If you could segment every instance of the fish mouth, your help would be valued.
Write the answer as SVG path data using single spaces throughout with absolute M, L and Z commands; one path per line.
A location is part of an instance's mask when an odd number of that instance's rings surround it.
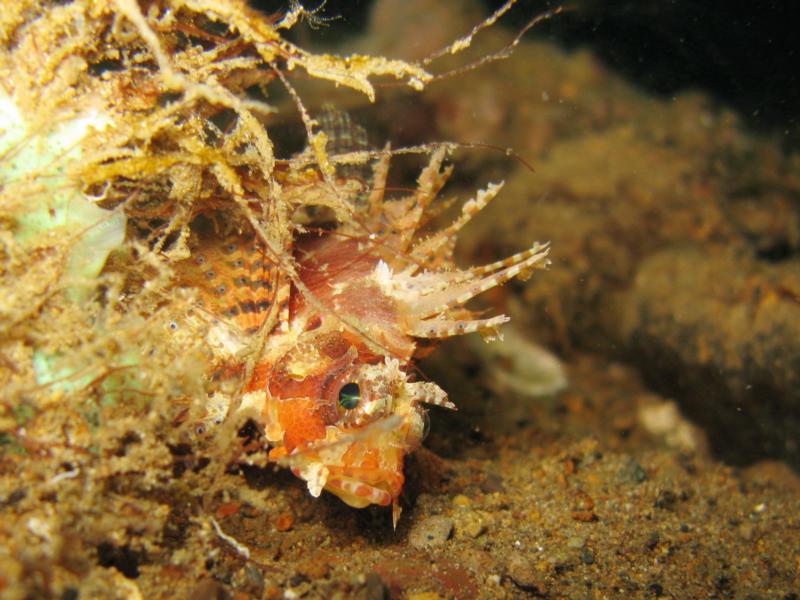
M 392 504 L 397 495 L 393 494 L 382 486 L 369 484 L 357 479 L 349 477 L 337 475 L 330 475 L 325 485 L 325 489 L 338 497 L 344 502 L 350 506 L 356 508 L 364 508 L 369 505 L 374 504 L 382 506 L 388 506 Z

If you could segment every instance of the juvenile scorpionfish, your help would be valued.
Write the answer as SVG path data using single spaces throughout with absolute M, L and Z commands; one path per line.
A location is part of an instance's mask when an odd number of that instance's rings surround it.
M 465 204 L 453 224 L 424 238 L 419 233 L 429 208 L 452 170 L 442 167 L 444 149 L 434 152 L 429 165 L 420 174 L 417 191 L 406 198 L 383 201 L 389 158 L 378 163 L 367 206 L 360 209 L 362 219 L 322 233 L 298 235 L 292 242 L 289 261 L 253 231 L 217 240 L 211 235 L 201 236 L 191 258 L 177 265 L 179 282 L 198 289 L 203 314 L 212 315 L 206 338 L 219 360 L 215 371 L 236 370 L 247 372 L 237 400 L 260 426 L 272 460 L 285 465 L 306 482 L 309 492 L 316 497 L 325 489 L 352 507 L 392 506 L 395 525 L 400 513 L 404 457 L 421 443 L 426 431 L 426 404 L 455 409 L 445 392 L 432 382 L 414 381 L 413 360 L 423 351 L 418 341 L 474 333 L 492 337 L 508 317 L 501 315 L 480 319 L 464 306 L 470 299 L 511 279 L 547 265 L 547 244 L 539 244 L 499 262 L 466 269 L 455 268 L 451 259 L 458 231 L 496 196 L 502 185 L 491 184 Z

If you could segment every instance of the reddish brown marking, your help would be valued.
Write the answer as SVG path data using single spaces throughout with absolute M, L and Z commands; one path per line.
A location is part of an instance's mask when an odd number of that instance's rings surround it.
M 222 518 L 233 515 L 238 513 L 240 507 L 239 503 L 234 502 L 231 502 L 220 505 L 217 509 L 215 515 L 218 518 Z
M 370 487 L 364 484 L 358 484 L 355 490 L 355 495 L 363 498 L 367 498 L 372 495 L 372 491 Z
M 283 512 L 276 517 L 274 523 L 275 529 L 280 532 L 288 531 L 292 527 L 293 523 L 293 517 L 291 513 L 287 512 Z
M 221 366 L 212 374 L 212 381 L 218 381 L 227 380 L 236 378 L 242 375 L 244 371 L 243 365 L 227 363 Z
M 352 345 L 343 336 L 337 333 L 318 337 L 317 347 L 322 354 L 332 359 L 342 358 Z
M 320 316 L 316 316 L 308 322 L 303 332 L 309 332 L 319 328 L 322 323 L 322 319 Z
M 334 480 L 340 480 L 344 478 L 351 480 L 355 480 L 379 487 L 387 492 L 393 497 L 398 497 L 402 489 L 404 481 L 402 455 L 398 455 L 395 464 L 390 468 L 371 468 L 341 467 L 330 465 L 328 466 L 330 473 L 328 481 L 331 485 Z
M 271 365 L 265 362 L 260 362 L 254 366 L 253 372 L 250 380 L 244 391 L 247 392 L 260 391 L 266 388 L 269 375 L 271 371 Z

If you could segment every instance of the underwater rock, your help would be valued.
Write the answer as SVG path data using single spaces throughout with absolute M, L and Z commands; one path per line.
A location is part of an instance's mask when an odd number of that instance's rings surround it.
M 788 458 L 799 466 L 793 413 L 798 404 L 796 327 L 791 324 L 800 294 L 797 279 L 800 159 L 783 153 L 774 142 L 748 134 L 735 113 L 717 106 L 700 93 L 684 93 L 668 100 L 648 95 L 617 77 L 584 51 L 565 52 L 540 42 L 528 42 L 517 50 L 525 59 L 468 75 L 470 95 L 456 93 L 447 80 L 424 96 L 443 136 L 481 142 L 480 124 L 468 116 L 473 112 L 486 119 L 489 112 L 468 107 L 485 89 L 499 115 L 492 142 L 512 148 L 536 169 L 518 165 L 507 176 L 512 205 L 490 207 L 462 241 L 462 260 L 499 256 L 525 239 L 546 236 L 558 250 L 547 278 L 516 284 L 490 297 L 496 306 L 508 310 L 523 335 L 553 348 L 563 357 L 578 348 L 616 357 L 642 368 L 658 391 L 674 396 L 687 414 L 715 430 L 710 440 L 719 456 L 738 463 L 768 456 Z M 657 264 L 674 275 L 669 286 L 666 276 L 657 279 L 660 288 L 648 291 L 645 286 L 656 282 L 656 267 L 644 265 L 649 257 L 674 249 L 677 265 L 665 258 Z M 476 174 L 503 168 L 489 150 L 482 156 L 471 154 L 470 165 Z M 632 312 L 639 299 L 655 309 L 660 321 L 651 325 Z M 684 256 L 680 248 L 695 247 L 695 262 Z M 715 348 L 691 348 L 702 339 Z M 454 103 L 468 106 L 454 111 Z
M 448 540 L 452 533 L 454 526 L 453 520 L 444 516 L 433 516 L 426 519 L 417 521 L 409 533 L 409 542 L 411 546 L 420 549 L 424 549 L 439 546 Z
M 636 363 L 658 388 L 668 390 L 682 399 L 686 414 L 704 427 L 714 448 L 726 460 L 739 464 L 751 462 L 754 456 L 781 457 L 800 467 L 800 304 L 796 295 L 800 289 L 800 267 L 795 262 L 768 264 L 725 248 L 706 247 L 672 248 L 653 254 L 639 265 L 631 290 L 625 295 L 622 321 L 623 339 Z

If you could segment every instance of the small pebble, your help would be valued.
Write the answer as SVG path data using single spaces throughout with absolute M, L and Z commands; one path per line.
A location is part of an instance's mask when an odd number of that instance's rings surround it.
M 573 549 L 578 549 L 583 548 L 587 540 L 587 536 L 576 535 L 571 537 L 567 540 L 567 547 Z
M 365 576 L 364 584 L 366 595 L 366 600 L 384 600 L 388 599 L 389 595 L 388 589 L 379 574 L 371 572 Z
M 576 563 L 575 563 L 573 555 L 565 550 L 560 550 L 549 556 L 548 560 L 551 564 L 555 573 L 558 575 L 564 573 L 573 569 Z
M 485 524 L 478 518 L 466 522 L 463 528 L 463 532 L 469 537 L 476 538 L 486 532 L 487 528 Z
M 594 512 L 594 500 L 585 492 L 578 490 L 575 494 L 573 498 L 571 515 L 574 520 L 582 522 L 592 522 L 597 520 L 597 517 Z
M 326 556 L 323 556 L 318 553 L 314 553 L 308 558 L 300 561 L 297 566 L 299 573 L 303 575 L 312 581 L 320 580 L 328 576 L 330 572 L 330 563 Z
M 586 492 L 580 491 L 575 492 L 573 507 L 575 511 L 592 511 L 594 508 L 594 501 Z
M 292 515 L 288 512 L 284 512 L 277 516 L 274 521 L 274 526 L 276 530 L 280 532 L 284 532 L 290 530 L 293 524 L 293 519 Z
M 215 515 L 217 519 L 221 519 L 238 513 L 241 505 L 237 502 L 230 502 L 220 505 L 216 510 Z
M 658 583 L 651 583 L 647 585 L 646 591 L 649 595 L 655 597 L 660 597 L 664 595 L 664 591 L 662 585 Z
M 487 531 L 489 523 L 479 511 L 465 510 L 458 510 L 454 516 L 454 526 L 457 537 L 477 538 Z
M 542 593 L 541 583 L 534 569 L 533 565 L 529 561 L 518 555 L 514 555 L 510 560 L 508 564 L 507 575 L 517 587 L 524 590 Z
M 452 502 L 455 506 L 462 508 L 466 508 L 470 506 L 471 502 L 469 498 L 462 494 L 460 494 L 453 497 Z
M 645 543 L 645 547 L 649 550 L 653 550 L 658 544 L 660 540 L 660 536 L 658 532 L 652 532 L 648 537 Z
M 411 545 L 416 548 L 423 549 L 433 547 L 440 545 L 449 539 L 452 533 L 454 525 L 453 520 L 444 516 L 432 516 L 415 523 L 409 534 L 408 540 Z
M 593 511 L 587 510 L 589 511 L 573 511 L 571 514 L 572 519 L 581 522 L 593 522 L 598 520 L 597 515 Z
M 18 502 L 26 497 L 27 493 L 26 489 L 18 488 L 10 493 L 4 501 L 1 497 L 0 500 L 0 506 L 5 505 L 10 506 Z
M 262 596 L 263 600 L 277 600 L 282 598 L 283 594 L 282 590 L 278 586 L 270 584 L 266 587 Z
M 654 502 L 654 507 L 660 509 L 673 509 L 678 499 L 676 494 L 670 490 L 661 490 L 658 494 Z
M 754 524 L 745 522 L 740 525 L 738 529 L 739 534 L 742 539 L 748 542 L 753 540 L 755 535 L 756 529 Z
M 479 487 L 482 493 L 488 494 L 505 491 L 502 478 L 498 475 L 494 473 L 490 473 L 480 482 Z
M 247 591 L 251 593 L 255 597 L 260 598 L 263 596 L 265 587 L 265 580 L 260 570 L 251 564 L 246 564 L 243 570 L 244 576 L 244 585 Z
M 438 593 L 432 592 L 419 592 L 415 593 L 412 593 L 407 596 L 407 600 L 442 600 L 442 597 Z
M 190 595 L 192 599 L 203 600 L 228 600 L 230 595 L 225 587 L 220 583 L 210 578 L 201 580 L 194 588 Z
M 618 480 L 622 483 L 638 484 L 641 483 L 647 479 L 647 475 L 645 471 L 635 459 L 629 458 L 622 466 L 617 473 Z

